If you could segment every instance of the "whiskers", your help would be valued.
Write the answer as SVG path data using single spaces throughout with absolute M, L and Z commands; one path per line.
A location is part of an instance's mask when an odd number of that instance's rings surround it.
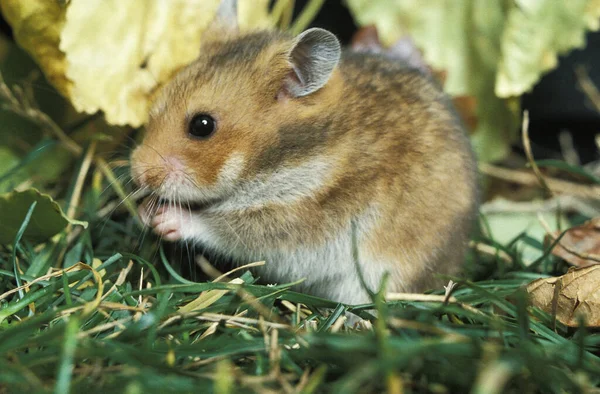
M 107 200 L 102 204 L 104 208 L 97 212 L 97 218 L 101 220 L 102 226 L 100 230 L 100 236 L 104 231 L 106 226 L 113 218 L 119 208 L 124 207 L 126 202 L 132 201 L 136 204 L 143 199 L 153 195 L 158 198 L 155 192 L 144 186 L 137 185 L 129 169 L 129 162 L 127 166 L 120 165 L 121 173 L 116 175 L 114 180 L 108 183 L 99 194 L 100 199 Z M 121 188 L 127 192 L 125 197 L 110 201 L 112 194 L 108 193 L 113 187 L 115 183 L 119 183 Z M 141 234 L 138 238 L 138 244 L 134 247 L 132 251 L 136 252 L 140 250 L 142 244 L 139 240 L 143 241 L 143 237 L 147 231 L 146 226 L 138 226 Z M 151 171 L 156 171 L 159 166 L 143 165 L 141 175 Z
M 204 213 L 226 200 L 222 195 L 231 195 L 221 187 L 210 188 L 199 183 L 192 169 L 172 165 L 173 161 L 171 157 L 163 155 L 151 146 L 145 145 L 148 149 L 141 155 L 134 155 L 134 161 L 129 163 L 119 163 L 119 173 L 114 182 L 119 182 L 127 194 L 124 199 L 117 198 L 102 212 L 104 223 L 112 223 L 115 212 L 129 200 L 133 200 L 139 207 L 139 217 L 131 220 L 143 219 L 137 224 L 142 224 L 134 234 L 126 234 L 132 237 L 130 246 L 133 253 L 139 252 L 153 262 L 159 262 L 160 247 L 164 238 L 171 240 L 169 230 L 187 230 L 187 226 L 195 220 L 204 220 Z M 203 249 L 197 249 L 196 239 L 182 238 L 174 249 L 169 247 L 172 252 L 171 258 L 180 259 L 182 269 L 191 274 L 196 272 L 196 255 Z M 235 247 L 247 249 L 246 240 L 240 233 L 246 231 L 235 218 L 229 218 L 224 210 L 222 215 L 215 224 L 226 227 L 226 232 L 232 234 L 230 241 Z M 170 222 L 163 227 L 159 221 L 164 220 L 180 222 L 180 224 Z M 103 195 L 111 188 L 110 184 L 103 189 Z M 159 235 L 151 237 L 153 231 Z M 211 220 L 209 214 L 206 220 Z M 165 211 L 164 218 L 161 210 Z M 217 214 L 222 211 L 214 210 Z

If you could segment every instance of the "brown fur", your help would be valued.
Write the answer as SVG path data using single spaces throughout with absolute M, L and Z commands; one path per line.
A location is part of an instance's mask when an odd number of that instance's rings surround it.
M 223 41 L 210 41 L 205 44 L 200 58 L 177 76 L 159 99 L 149 124 L 144 142 L 134 153 L 132 160 L 134 174 L 142 184 L 157 190 L 166 175 L 161 156 L 181 159 L 199 186 L 214 185 L 225 162 L 234 151 L 246 159 L 239 184 L 275 173 L 279 169 L 303 164 L 318 156 L 328 157 L 335 169 L 313 196 L 282 205 L 276 203 L 248 208 L 241 212 L 206 211 L 203 215 L 213 226 L 217 235 L 234 258 L 259 259 L 269 251 L 293 254 L 300 245 L 322 245 L 362 215 L 375 215 L 371 225 L 359 229 L 360 262 L 368 269 L 369 264 L 378 264 L 391 273 L 390 291 L 421 291 L 435 284 L 434 273 L 455 273 L 462 263 L 477 205 L 475 161 L 467 137 L 440 90 L 424 76 L 399 64 L 377 56 L 346 53 L 326 85 L 313 94 L 298 99 L 280 94 L 290 67 L 287 55 L 294 38 L 277 32 L 256 32 Z M 191 116 L 202 111 L 212 114 L 218 122 L 218 131 L 208 140 L 194 140 L 187 136 L 187 125 Z M 282 281 L 280 277 L 271 278 L 267 267 L 262 277 Z M 303 290 L 322 295 L 308 284 Z

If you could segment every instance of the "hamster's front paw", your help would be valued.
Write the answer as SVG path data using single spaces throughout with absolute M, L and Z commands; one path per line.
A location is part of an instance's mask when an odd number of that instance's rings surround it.
M 169 205 L 162 205 L 157 208 L 152 208 L 152 204 L 148 199 L 140 205 L 139 210 L 140 219 L 147 226 L 152 227 L 154 233 L 158 235 L 163 239 L 170 241 L 177 241 L 184 238 L 183 230 L 189 228 L 192 218 L 189 210 L 179 206 Z

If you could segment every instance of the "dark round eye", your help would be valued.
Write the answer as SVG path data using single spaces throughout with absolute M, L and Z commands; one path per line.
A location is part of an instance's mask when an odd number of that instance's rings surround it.
M 189 126 L 189 134 L 194 137 L 202 139 L 207 138 L 213 134 L 216 129 L 216 122 L 210 115 L 204 114 L 196 114 L 191 120 Z

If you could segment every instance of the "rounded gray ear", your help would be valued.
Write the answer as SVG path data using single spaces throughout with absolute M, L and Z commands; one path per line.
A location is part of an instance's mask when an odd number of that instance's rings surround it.
M 293 46 L 289 53 L 289 59 L 293 68 L 293 75 L 288 76 L 285 82 L 285 88 L 288 94 L 294 97 L 306 96 L 315 92 L 324 86 L 328 81 L 333 71 L 339 62 L 341 54 L 341 48 L 338 39 L 330 32 L 326 30 L 318 28 L 312 28 L 304 32 L 297 36 Z
M 217 13 L 217 18 L 237 24 L 237 12 L 238 4 L 237 6 L 238 0 L 221 0 Z
M 238 0 L 221 0 L 218 8 L 215 17 L 207 30 L 215 30 L 219 29 L 232 31 L 231 30 L 237 31 L 238 27 L 237 13 L 238 11 Z

